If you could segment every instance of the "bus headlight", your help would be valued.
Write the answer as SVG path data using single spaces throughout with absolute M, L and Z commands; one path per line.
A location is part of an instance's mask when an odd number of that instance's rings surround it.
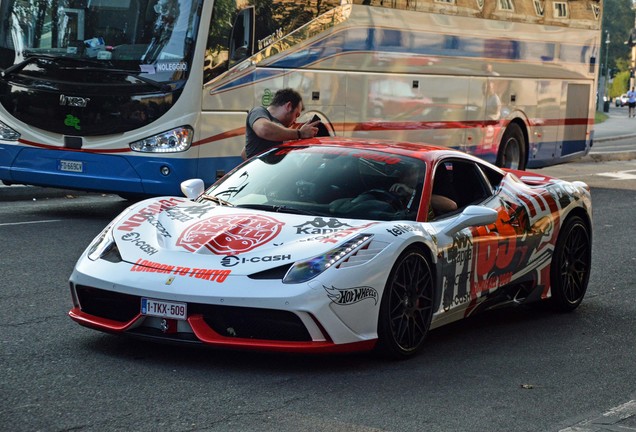
M 21 137 L 20 133 L 19 133 L 2 122 L 0 120 L 0 139 L 10 141 L 16 141 Z
M 137 141 L 131 143 L 130 146 L 131 150 L 139 152 L 154 153 L 169 153 L 186 151 L 190 148 L 193 134 L 193 129 L 187 126 L 177 128 Z

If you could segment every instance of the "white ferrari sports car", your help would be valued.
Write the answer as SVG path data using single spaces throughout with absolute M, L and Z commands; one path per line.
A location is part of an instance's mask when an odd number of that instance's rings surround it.
M 408 357 L 421 349 L 429 330 L 491 308 L 537 301 L 549 301 L 557 310 L 570 311 L 580 304 L 586 292 L 591 264 L 591 194 L 586 183 L 563 181 L 538 174 L 500 169 L 459 151 L 416 144 L 333 138 L 318 138 L 285 144 L 243 163 L 205 191 L 200 179 L 183 182 L 184 197 L 159 197 L 133 204 L 110 223 L 93 241 L 79 259 L 70 279 L 73 306 L 68 315 L 79 324 L 101 331 L 174 342 L 199 343 L 220 347 L 295 352 L 338 352 L 377 349 L 395 358 Z

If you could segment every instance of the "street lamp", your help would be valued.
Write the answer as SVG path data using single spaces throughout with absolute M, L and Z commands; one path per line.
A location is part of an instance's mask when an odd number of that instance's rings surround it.
M 606 31 L 606 38 L 605 42 L 606 48 L 606 56 L 605 69 L 606 67 L 605 76 L 605 87 L 604 91 L 605 97 L 604 101 L 607 100 L 608 92 L 607 90 L 609 78 L 608 74 L 609 74 L 608 60 L 610 37 L 609 31 Z

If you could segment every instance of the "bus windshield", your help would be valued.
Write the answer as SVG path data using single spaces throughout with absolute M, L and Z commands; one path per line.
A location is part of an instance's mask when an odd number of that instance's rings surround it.
M 8 0 L 0 4 L 0 68 L 18 70 L 29 73 L 29 65 L 37 59 L 59 59 L 107 69 L 123 69 L 150 75 L 153 81 L 172 81 L 185 78 L 191 67 L 190 60 L 199 23 L 202 0 Z

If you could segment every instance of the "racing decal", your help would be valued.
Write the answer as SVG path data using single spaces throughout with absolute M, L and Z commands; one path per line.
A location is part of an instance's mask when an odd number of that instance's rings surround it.
M 193 253 L 204 247 L 218 255 L 235 255 L 253 250 L 275 238 L 280 232 L 284 223 L 270 217 L 261 215 L 220 215 L 207 218 L 188 227 L 177 240 L 176 244 Z
M 231 272 L 231 270 L 218 270 L 186 267 L 169 265 L 141 259 L 138 259 L 134 265 L 130 269 L 131 272 L 140 272 L 166 274 L 185 276 L 197 279 L 212 281 L 219 283 L 224 282 Z
M 443 289 L 442 306 L 445 311 L 470 301 L 470 291 L 474 244 L 473 246 L 472 236 L 464 233 L 466 232 L 459 232 L 453 236 L 453 243 L 445 252 L 443 256 L 444 263 L 442 274 L 442 283 Z
M 370 299 L 374 301 L 374 305 L 377 305 L 378 299 L 378 293 L 376 289 L 368 286 L 343 289 L 336 288 L 333 286 L 330 288 L 323 285 L 323 287 L 327 293 L 328 296 L 332 302 L 338 305 L 351 305 L 367 299 Z
M 165 228 L 161 222 L 157 219 L 155 215 L 149 214 L 145 214 L 147 222 L 152 226 L 155 227 L 156 230 L 158 234 L 165 238 L 171 238 L 171 236 L 167 229 Z
M 204 204 L 190 206 L 171 209 L 173 215 L 179 215 L 178 217 L 182 219 L 186 219 L 191 220 L 195 218 L 200 219 L 204 216 L 218 207 L 216 204 L 208 203 L 202 203 Z
M 410 232 L 420 231 L 420 229 L 410 225 L 402 224 L 396 224 L 393 228 L 385 230 L 389 233 L 396 237 L 397 237 L 403 234 Z
M 346 228 L 350 228 L 352 226 L 345 223 L 343 223 L 334 218 L 325 219 L 321 217 L 317 217 L 310 221 L 307 221 L 299 225 L 293 226 L 297 229 L 296 234 L 327 234 L 342 230 Z
M 185 202 L 185 200 L 180 198 L 171 198 L 167 199 L 163 199 L 144 208 L 135 214 L 131 216 L 117 227 L 117 230 L 131 232 L 154 215 L 161 213 L 164 210 L 175 206 L 181 203 Z
M 291 260 L 291 255 L 290 254 L 286 255 L 273 255 L 258 257 L 245 258 L 234 255 L 229 255 L 224 257 L 221 261 L 221 265 L 225 267 L 232 267 L 238 264 L 254 263 L 265 262 L 271 262 L 287 260 Z
M 498 211 L 497 221 L 492 225 L 469 228 L 454 235 L 452 245 L 441 252 L 442 271 L 441 275 L 443 292 L 440 308 L 446 311 L 458 306 L 471 304 L 467 311 L 468 314 L 477 303 L 478 298 L 487 296 L 496 289 L 514 282 L 533 281 L 532 288 L 540 290 L 542 297 L 548 296 L 550 275 L 550 262 L 558 234 L 558 228 L 562 211 L 576 199 L 576 190 L 567 190 L 568 184 L 553 183 L 541 188 L 536 187 L 519 190 L 508 183 L 502 183 L 499 199 L 495 204 Z
M 194 217 L 188 214 L 180 208 L 172 207 L 164 211 L 165 216 L 170 219 L 177 222 L 188 222 L 194 220 Z
M 154 255 L 159 251 L 155 247 L 140 239 L 141 235 L 136 232 L 131 232 L 123 235 L 121 238 L 122 241 L 131 242 L 135 246 L 141 250 L 149 255 Z

